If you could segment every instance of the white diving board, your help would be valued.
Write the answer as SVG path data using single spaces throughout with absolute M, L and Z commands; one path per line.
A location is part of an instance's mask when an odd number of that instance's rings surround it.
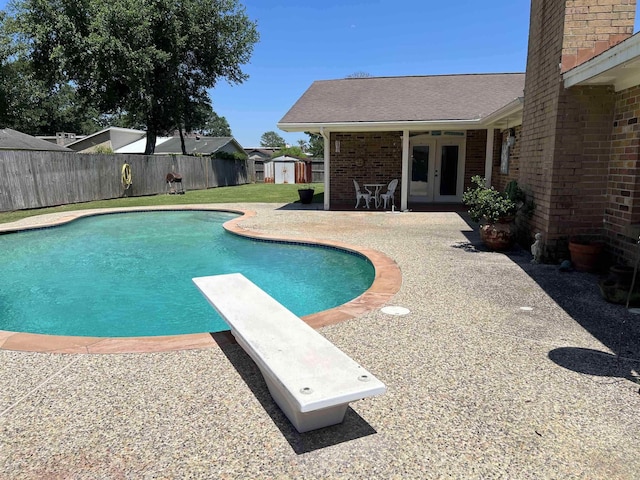
M 384 393 L 387 389 L 384 384 L 306 323 L 241 274 L 231 274 L 194 278 L 193 282 L 205 297 L 231 328 L 231 332 L 239 344 L 258 366 L 275 401 L 299 432 L 303 432 L 342 423 L 349 402 Z

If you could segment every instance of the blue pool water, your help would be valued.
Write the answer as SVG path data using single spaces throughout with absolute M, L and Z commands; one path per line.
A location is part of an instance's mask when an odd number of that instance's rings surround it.
M 221 224 L 237 216 L 231 213 L 196 211 L 160 212 L 126 213 L 88 217 L 59 227 L 0 235 L 0 330 L 65 335 L 114 337 L 129 336 L 148 336 L 219 331 L 229 329 L 190 280 L 194 277 L 240 272 L 296 314 L 300 316 L 338 306 L 360 295 L 372 284 L 375 270 L 368 259 L 336 249 L 249 240 L 224 231 Z

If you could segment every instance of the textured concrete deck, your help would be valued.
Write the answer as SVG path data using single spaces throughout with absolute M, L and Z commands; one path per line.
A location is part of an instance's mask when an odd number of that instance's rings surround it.
M 595 274 L 561 273 L 554 265 L 531 265 L 529 252 L 515 251 L 507 255 L 484 251 L 474 230 L 456 213 L 411 213 L 295 211 L 279 205 L 223 205 L 254 210 L 258 214 L 239 222 L 242 228 L 264 235 L 313 238 L 354 245 L 381 252 L 395 261 L 402 271 L 402 288 L 386 303 L 411 309 L 407 316 L 388 316 L 377 309 L 320 329 L 325 336 L 388 385 L 387 394 L 353 403 L 344 424 L 298 435 L 272 401 L 257 369 L 237 345 L 223 341 L 214 347 L 165 352 L 98 355 L 35 353 L 0 350 L 0 478 L 601 478 L 632 479 L 640 472 L 639 386 L 635 379 L 640 368 L 640 318 L 600 299 Z

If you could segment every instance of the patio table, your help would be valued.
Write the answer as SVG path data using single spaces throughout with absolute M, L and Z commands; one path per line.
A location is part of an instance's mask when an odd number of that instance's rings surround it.
M 371 184 L 364 184 L 365 189 L 367 189 L 371 194 L 371 192 L 370 188 L 375 190 L 374 191 L 373 193 L 374 197 L 375 203 L 376 208 L 379 208 L 380 204 L 380 193 L 381 189 L 387 184 L 373 183 L 369 183 Z

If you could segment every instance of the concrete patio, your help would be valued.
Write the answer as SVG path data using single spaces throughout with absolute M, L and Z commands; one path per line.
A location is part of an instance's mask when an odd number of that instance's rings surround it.
M 640 371 L 640 317 L 600 298 L 596 275 L 576 272 L 562 273 L 556 265 L 531 265 L 528 251 L 518 250 L 505 254 L 486 251 L 463 215 L 454 212 L 402 213 L 295 210 L 279 204 L 218 205 L 222 208 L 254 209 L 258 214 L 238 222 L 244 229 L 261 234 L 315 238 L 377 250 L 394 260 L 402 272 L 402 288 L 387 304 L 409 308 L 408 316 L 391 316 L 374 309 L 350 320 L 320 328 L 320 332 L 387 385 L 388 393 L 351 404 L 344 424 L 299 435 L 274 404 L 256 367 L 235 343 L 214 344 L 208 348 L 152 353 L 108 354 L 54 354 L 0 350 L 0 479 L 196 478 L 581 478 L 632 479 L 640 472 L 640 397 L 637 376 Z

